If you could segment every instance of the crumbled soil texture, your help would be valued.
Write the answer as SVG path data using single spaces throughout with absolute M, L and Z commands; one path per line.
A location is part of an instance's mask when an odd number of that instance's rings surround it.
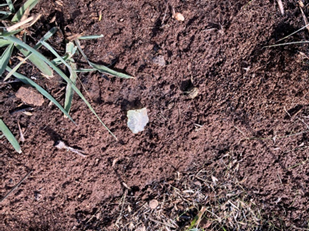
M 209 173 L 206 177 L 211 182 L 224 183 L 228 174 L 238 183 L 237 190 L 246 191 L 250 198 L 262 211 L 261 224 L 272 217 L 274 226 L 307 228 L 309 217 L 309 187 L 308 146 L 309 115 L 308 44 L 292 45 L 269 48 L 264 46 L 274 44 L 280 39 L 305 25 L 299 5 L 294 1 L 284 1 L 285 15 L 281 14 L 276 1 L 249 0 L 215 1 L 146 1 L 63 0 L 59 1 L 43 1 L 31 12 L 43 14 L 40 20 L 28 31 L 30 35 L 28 43 L 33 44 L 53 26 L 59 26 L 58 33 L 50 41 L 57 51 L 63 54 L 65 47 L 64 38 L 79 33 L 87 35 L 104 34 L 102 39 L 82 41 L 82 46 L 90 60 L 135 76 L 135 79 L 120 79 L 99 73 L 81 74 L 78 86 L 88 99 L 99 116 L 117 137 L 118 142 L 110 135 L 92 114 L 82 100 L 76 96 L 70 113 L 77 125 L 71 122 L 53 105 L 46 99 L 43 106 L 26 105 L 15 95 L 22 83 L 1 84 L 0 101 L 1 117 L 14 134 L 19 138 L 18 121 L 24 133 L 25 140 L 22 144 L 22 154 L 17 154 L 5 139 L 1 138 L 0 148 L 1 158 L 1 185 L 0 190 L 2 199 L 29 171 L 33 171 L 18 188 L 1 202 L 1 230 L 40 229 L 56 230 L 89 229 L 125 230 L 130 228 L 115 225 L 122 213 L 120 200 L 125 193 L 146 204 L 151 198 L 144 191 L 156 182 L 172 179 L 176 172 L 184 174 L 195 169 L 207 168 Z M 63 104 L 65 85 L 58 76 L 47 81 L 35 68 L 25 66 L 19 71 L 32 78 Z M 144 131 L 134 135 L 128 128 L 126 114 L 128 109 L 146 107 L 148 111 L 149 121 Z M 89 155 L 85 159 L 73 152 L 56 149 L 55 145 L 60 139 L 73 148 L 82 150 Z M 303 30 L 280 42 L 308 40 L 308 30 Z M 183 14 L 184 22 L 173 19 L 173 11 Z M 208 195 L 206 183 L 201 180 L 200 185 L 204 189 L 204 196 Z M 87 67 L 82 59 L 76 64 L 80 67 Z M 305 0 L 304 14 L 309 15 Z M 230 161 L 222 166 L 222 159 Z M 26 115 L 20 109 L 30 112 Z

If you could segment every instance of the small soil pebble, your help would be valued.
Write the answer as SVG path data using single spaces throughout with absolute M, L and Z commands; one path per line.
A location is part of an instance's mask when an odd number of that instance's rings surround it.
M 196 87 L 194 87 L 187 92 L 189 98 L 192 99 L 193 99 L 198 96 L 199 92 L 199 89 Z
M 180 13 L 175 13 L 174 16 L 175 19 L 179 21 L 184 21 L 185 20 L 184 16 Z
M 157 200 L 153 199 L 154 200 L 149 201 L 149 205 L 150 209 L 156 209 L 158 205 L 159 204 Z
M 16 94 L 16 97 L 20 98 L 25 104 L 36 106 L 42 106 L 44 102 L 44 100 L 43 96 L 34 89 L 32 88 L 20 87 Z

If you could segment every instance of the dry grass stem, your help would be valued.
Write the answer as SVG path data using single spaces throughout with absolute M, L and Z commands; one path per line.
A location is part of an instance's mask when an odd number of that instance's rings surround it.
M 302 14 L 302 15 L 305 25 L 308 25 L 308 20 L 302 8 L 300 6 L 300 10 Z M 306 28 L 309 32 L 309 26 L 306 26 Z
M 7 31 L 10 32 L 14 31 L 20 28 L 23 29 L 24 29 L 31 26 L 43 15 L 40 14 L 36 14 L 38 15 L 32 16 L 21 21 L 11 26 L 6 28 Z
M 282 0 L 277 0 L 277 2 L 279 6 L 280 11 L 282 15 L 283 17 L 284 15 L 284 9 L 283 5 Z
M 17 123 L 18 125 L 20 136 L 19 140 L 21 141 L 19 142 L 24 142 L 25 140 L 22 130 L 20 126 L 19 120 Z

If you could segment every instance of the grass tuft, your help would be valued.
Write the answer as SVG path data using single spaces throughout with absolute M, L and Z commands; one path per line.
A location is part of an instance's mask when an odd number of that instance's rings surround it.
M 73 95 L 74 91 L 85 103 L 89 109 L 95 116 L 107 131 L 117 140 L 117 138 L 103 122 L 87 100 L 77 87 L 76 82 L 79 72 L 99 71 L 114 76 L 121 78 L 133 78 L 132 76 L 119 72 L 113 70 L 105 66 L 94 63 L 89 60 L 81 48 L 79 40 L 90 39 L 98 39 L 104 36 L 102 35 L 78 36 L 74 38 L 74 42 L 68 42 L 66 45 L 66 53 L 63 57 L 57 53 L 55 49 L 49 44 L 47 42 L 54 34 L 58 28 L 53 28 L 44 35 L 33 48 L 20 39 L 18 34 L 22 32 L 25 37 L 27 33 L 24 29 L 34 24 L 40 17 L 40 15 L 32 16 L 28 17 L 31 11 L 40 0 L 28 0 L 19 8 L 14 15 L 15 9 L 11 0 L 7 0 L 5 4 L 0 4 L 0 7 L 6 7 L 10 11 L 0 11 L 0 15 L 5 15 L 0 19 L 4 20 L 1 22 L 5 25 L 0 32 L 0 46 L 5 48 L 0 57 L 0 76 L 4 74 L 5 71 L 9 71 L 3 81 L 6 81 L 13 76 L 36 89 L 58 107 L 64 114 L 68 118 L 74 123 L 73 119 L 70 117 L 69 113 L 72 103 Z M 29 63 L 29 62 L 37 68 L 45 78 L 52 78 L 55 71 L 67 84 L 64 105 L 63 106 L 58 102 L 45 90 L 32 80 L 17 72 L 22 65 Z M 91 69 L 83 69 L 79 71 L 73 57 L 77 50 L 81 53 L 83 57 L 88 63 Z M 15 47 L 24 57 L 21 61 L 12 68 L 9 65 Z M 53 56 L 57 57 L 51 60 L 38 51 L 43 46 L 48 49 Z M 57 66 L 64 65 L 70 73 L 69 77 Z M 16 138 L 13 146 L 17 148 L 16 143 Z M 9 138 L 13 141 L 11 134 Z

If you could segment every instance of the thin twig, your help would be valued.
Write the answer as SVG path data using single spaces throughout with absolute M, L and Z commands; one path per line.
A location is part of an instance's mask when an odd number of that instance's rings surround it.
M 20 182 L 9 191 L 0 201 L 0 203 L 4 200 L 15 190 L 19 187 L 22 183 L 33 171 L 32 169 L 27 175 L 22 178 Z

